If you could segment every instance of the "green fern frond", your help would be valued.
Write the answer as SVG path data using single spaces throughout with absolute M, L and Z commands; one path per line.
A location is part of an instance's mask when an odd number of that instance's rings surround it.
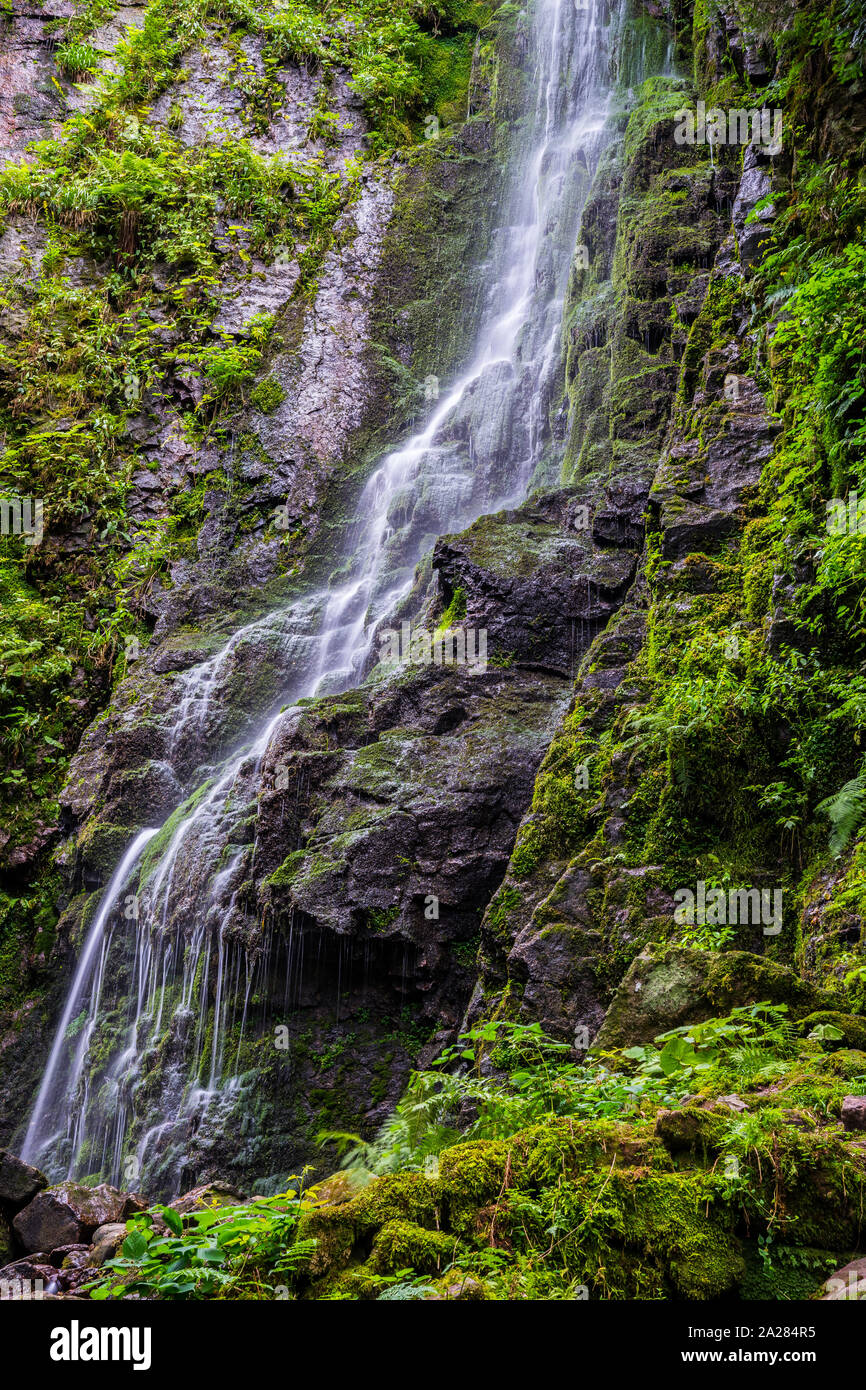
M 830 849 L 837 854 L 843 850 L 866 816 L 866 776 L 862 773 L 844 785 L 838 793 L 822 801 L 816 808 L 816 812 L 827 815 L 833 827 L 830 839 Z

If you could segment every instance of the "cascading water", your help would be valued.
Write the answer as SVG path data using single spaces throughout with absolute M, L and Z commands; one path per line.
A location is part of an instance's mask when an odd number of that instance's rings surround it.
M 219 705 L 240 647 L 265 637 L 288 672 L 282 708 L 242 750 L 196 775 L 201 784 L 161 831 L 144 830 L 130 847 L 105 894 L 82 951 L 24 1141 L 23 1156 L 55 1175 L 133 1179 L 146 1187 L 173 1192 L 181 1181 L 184 1148 L 206 1116 L 211 1126 L 230 1114 L 242 1079 L 235 1074 L 238 1046 L 228 1050 L 228 1036 L 243 1036 L 259 983 L 266 979 L 270 945 L 248 921 L 242 895 L 255 851 L 243 829 L 255 805 L 268 747 L 278 723 L 300 717 L 292 701 L 347 689 L 363 678 L 380 626 L 410 591 L 416 564 L 440 534 L 462 529 L 482 514 L 520 501 L 532 479 L 542 477 L 549 442 L 548 409 L 560 362 L 561 315 L 583 202 L 603 144 L 610 91 L 609 13 L 601 0 L 538 0 L 534 19 L 536 84 L 526 147 L 514 153 L 510 192 L 488 266 L 489 291 L 475 353 L 465 372 L 440 395 L 422 429 L 381 461 L 363 489 L 343 580 L 330 590 L 313 593 L 237 632 L 222 650 L 178 679 L 170 760 L 181 777 Z

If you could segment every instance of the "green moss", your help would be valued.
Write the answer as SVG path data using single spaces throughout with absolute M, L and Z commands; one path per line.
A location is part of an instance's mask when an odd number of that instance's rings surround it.
M 597 744 L 582 726 L 582 711 L 579 707 L 572 710 L 557 733 L 539 769 L 533 793 L 532 815 L 520 828 L 509 871 L 519 880 L 527 878 L 543 859 L 570 857 L 581 845 L 586 836 L 589 807 L 592 803 L 592 788 L 599 786 L 603 766 L 593 755 L 597 753 Z M 578 776 L 578 768 L 587 768 L 586 787 Z
M 386 1223 L 376 1234 L 373 1245 L 372 1264 L 379 1273 L 392 1274 L 408 1267 L 422 1273 L 432 1273 L 453 1262 L 459 1245 L 454 1236 L 440 1231 L 431 1231 L 407 1221 L 393 1220 Z
M 478 1208 L 494 1200 L 504 1190 L 506 1170 L 512 1148 L 507 1141 L 473 1141 L 445 1150 L 439 1157 L 439 1183 L 447 1201 L 451 1228 L 457 1233 L 472 1229 Z
M 79 836 L 77 849 L 91 872 L 96 872 L 107 882 L 123 853 L 130 843 L 131 836 L 129 827 L 104 823 L 97 820 L 90 820 Z
M 458 586 L 454 591 L 449 605 L 443 613 L 437 630 L 447 631 L 466 616 L 466 592 Z
M 279 867 L 267 878 L 267 883 L 273 887 L 278 888 L 289 887 L 294 881 L 308 857 L 307 852 L 303 850 L 298 850 L 290 853 Z
M 188 799 L 175 809 L 155 836 L 149 841 L 141 858 L 140 883 L 145 883 L 151 872 L 157 865 L 163 853 L 170 843 L 178 827 L 195 809 L 205 797 L 213 782 L 207 781 L 194 792 Z
M 352 1204 L 348 1203 L 340 1206 L 318 1208 L 307 1212 L 301 1218 L 298 1229 L 299 1239 L 315 1239 L 317 1243 L 311 1262 L 310 1273 L 315 1278 L 341 1270 L 348 1264 L 356 1236 L 356 1228 L 349 1209 Z
M 250 393 L 250 402 L 257 410 L 266 415 L 273 413 L 283 402 L 286 398 L 286 391 L 276 379 L 268 377 L 254 387 Z
M 437 1189 L 430 1181 L 418 1173 L 406 1172 L 383 1177 L 367 1189 L 351 1203 L 354 1218 L 361 1228 L 371 1229 L 390 1219 L 405 1219 L 419 1225 L 435 1224 L 438 1199 Z

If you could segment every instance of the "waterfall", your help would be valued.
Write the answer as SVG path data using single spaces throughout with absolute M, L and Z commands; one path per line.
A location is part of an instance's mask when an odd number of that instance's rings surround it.
M 137 836 L 121 861 L 105 892 L 87 937 L 69 990 L 25 1139 L 24 1150 L 31 1151 L 38 1146 L 46 1126 L 52 1128 L 56 1122 L 54 1110 L 62 1108 L 67 1097 L 77 1095 L 99 1005 L 110 938 L 106 930 L 119 903 L 123 888 L 127 885 L 143 849 L 157 831 L 147 828 Z M 63 1072 L 62 1061 L 66 1043 L 76 1036 L 71 1030 L 90 986 L 90 999 L 79 1041 L 71 1050 L 64 1079 L 66 1090 L 62 1092 L 57 1084 Z M 86 1106 L 82 1106 L 73 1118 L 78 1123 Z
M 177 1191 L 191 1138 L 228 1123 L 248 1079 L 236 1072 L 240 1042 L 259 1008 L 257 987 L 267 981 L 273 944 L 248 916 L 244 893 L 256 849 L 243 828 L 254 814 L 268 748 L 276 727 L 301 716 L 297 700 L 352 688 L 370 668 L 378 632 L 411 590 L 416 566 L 440 534 L 463 529 L 481 515 L 521 501 L 530 485 L 549 476 L 549 410 L 561 364 L 561 317 L 582 207 L 608 133 L 612 22 L 603 0 L 537 0 L 534 14 L 535 84 L 523 147 L 513 152 L 510 182 L 487 267 L 486 300 L 474 351 L 459 377 L 443 388 L 419 431 L 380 460 L 358 498 L 355 529 L 335 587 L 311 592 L 239 631 L 210 659 L 177 678 L 170 760 L 181 778 L 219 715 L 238 651 L 249 641 L 265 640 L 287 672 L 280 710 L 233 754 L 198 769 L 200 785 L 159 831 L 146 830 L 132 843 L 103 897 L 76 969 L 28 1127 L 23 1156 L 55 1175 L 134 1181 L 150 1190 Z M 300 945 L 285 942 L 288 1000 Z M 121 893 L 134 884 L 123 913 Z

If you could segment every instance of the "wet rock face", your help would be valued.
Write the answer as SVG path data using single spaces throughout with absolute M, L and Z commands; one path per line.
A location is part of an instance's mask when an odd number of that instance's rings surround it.
M 554 614 L 550 597 L 586 592 L 578 565 L 610 576 L 605 590 L 611 610 L 634 565 L 633 553 L 595 549 L 586 533 L 577 544 L 550 521 L 575 504 L 571 493 L 494 518 L 438 548 L 433 564 L 441 585 L 436 614 L 459 587 L 466 593 L 466 612 L 459 626 L 488 628 L 488 669 L 474 673 L 468 667 L 409 663 L 396 673 L 374 668 L 370 684 L 356 691 L 303 704 L 277 728 L 263 766 L 255 821 L 256 916 L 266 922 L 273 972 L 268 993 L 289 1003 L 284 1014 L 275 1005 L 271 1021 L 285 1020 L 293 1039 L 310 1030 L 326 1038 L 333 1027 L 353 1037 L 352 1058 L 339 1075 L 340 1104 L 367 1126 L 382 1120 L 404 1084 L 413 1052 L 383 1042 L 363 1021 L 369 1016 L 410 1017 L 421 1059 L 431 1056 L 452 1035 L 472 989 L 479 924 L 486 905 L 500 882 L 541 759 L 568 695 L 567 671 L 587 645 L 599 613 L 586 612 L 582 631 L 577 608 Z M 317 1092 L 316 1064 L 299 1053 L 286 1060 L 295 1097 Z M 510 645 L 528 630 L 546 634 L 547 648 L 514 652 Z M 219 1150 L 227 1162 L 231 1143 L 224 1139 Z M 546 987 L 557 989 L 551 970 Z M 375 1077 L 373 1104 L 367 1089 Z
M 751 144 L 744 152 L 743 172 L 732 212 L 732 218 L 736 235 L 741 263 L 745 266 L 751 266 L 760 260 L 761 251 L 771 231 L 775 213 L 772 203 L 766 206 L 748 226 L 747 221 L 760 201 L 768 197 L 771 191 L 772 162 L 770 156 Z
M 708 354 L 702 363 L 702 380 L 692 400 L 692 418 L 712 422 L 700 442 L 688 427 L 674 432 L 659 464 L 650 499 L 653 506 L 660 506 L 665 559 L 682 560 L 687 554 L 711 552 L 743 528 L 742 502 L 757 485 L 763 467 L 769 458 L 780 426 L 769 418 L 767 403 L 752 378 L 740 371 L 740 346 L 734 341 L 722 349 Z
M 679 79 L 663 79 L 629 123 L 625 141 L 601 167 L 583 219 L 589 265 L 576 266 L 565 316 L 570 427 L 565 474 L 592 492 L 597 468 L 612 471 L 604 501 L 597 495 L 591 532 L 597 544 L 639 544 L 646 526 L 662 558 L 661 574 L 654 584 L 655 613 L 678 630 L 718 584 L 723 563 L 738 547 L 762 471 L 773 451 L 779 427 L 755 378 L 743 284 L 761 253 L 773 215 L 771 207 L 747 227 L 747 216 L 771 189 L 772 162 L 759 149 L 745 149 L 742 171 L 732 162 L 710 165 L 696 149 L 681 163 L 670 136 L 671 103 L 688 105 L 691 95 Z M 639 860 L 637 819 L 652 814 L 639 791 L 647 764 L 623 731 L 624 715 L 637 716 L 648 700 L 647 552 L 640 557 L 633 583 L 602 625 L 577 673 L 574 704 L 559 729 L 537 781 L 533 808 L 523 819 L 506 879 L 484 917 L 479 981 L 466 1017 L 475 1022 L 518 994 L 521 1016 L 583 1050 L 599 1030 L 629 962 L 673 930 L 673 903 L 663 862 Z M 600 734 L 623 746 L 612 759 L 600 792 L 573 786 L 581 757 L 598 755 Z M 709 32 L 722 53 L 736 30 Z M 807 944 L 807 958 L 822 956 L 822 945 Z
M 184 749 L 175 749 L 165 731 L 185 693 L 177 674 L 221 645 L 250 616 L 250 604 L 265 613 L 281 601 L 286 572 L 302 568 L 322 526 L 330 490 L 331 523 L 339 534 L 344 524 L 339 494 L 350 470 L 366 465 L 368 418 L 389 416 L 382 379 L 371 347 L 373 311 L 398 171 L 384 163 L 361 172 L 357 197 L 336 227 L 316 280 L 299 288 L 301 246 L 288 253 L 278 246 L 250 255 L 254 232 L 242 217 L 218 214 L 211 244 L 218 267 L 215 315 L 202 341 L 244 343 L 256 314 L 275 315 L 276 329 L 263 369 L 270 391 L 232 412 L 236 437 L 225 446 L 190 444 L 183 418 L 203 397 L 202 373 L 166 364 L 157 395 L 142 387 L 118 445 L 117 475 L 129 467 L 130 487 L 124 504 L 129 535 L 171 519 L 208 472 L 225 480 L 204 491 L 201 523 L 164 583 L 155 582 L 141 604 L 142 661 L 132 660 L 107 719 L 88 732 L 66 790 L 62 826 L 45 823 L 18 846 L 0 830 L 0 862 L 19 897 L 33 873 L 43 871 L 60 834 L 74 837 L 60 852 L 70 893 L 101 888 L 133 826 L 160 823 L 183 799 L 194 768 L 219 755 L 284 698 L 297 663 L 288 655 L 248 643 L 215 693 L 210 723 L 194 727 Z M 370 128 L 359 98 L 337 72 L 327 95 L 339 129 L 327 142 L 309 137 L 309 110 L 321 92 L 322 76 L 291 65 L 273 76 L 285 95 L 281 109 L 250 132 L 237 90 L 226 84 L 228 55 L 212 34 L 185 58 L 177 80 L 155 103 L 152 124 L 176 123 L 175 103 L 183 113 L 179 138 L 189 144 L 247 137 L 261 155 L 302 153 L 338 176 L 347 158 L 359 151 Z M 57 134 L 62 118 L 93 101 L 96 83 L 79 92 L 54 62 L 60 24 L 81 10 L 65 0 L 34 6 L 16 0 L 0 25 L 0 143 L 2 158 L 19 160 L 30 140 Z M 15 300 L 0 326 L 3 345 L 15 348 L 34 331 L 29 318 L 46 243 L 45 225 L 23 215 L 5 220 L 0 240 L 0 278 Z M 0 1131 L 11 1136 L 26 1112 L 32 1083 L 30 1002 L 13 1018 L 1 1015 Z M 97 543 L 93 516 L 77 516 L 49 527 L 39 556 L 62 588 L 76 587 Z M 181 271 L 160 262 L 152 268 L 154 355 L 183 346 L 171 297 Z M 58 967 L 75 955 L 64 929 L 49 975 L 37 956 L 23 965 L 37 991 L 36 1016 L 56 1015 Z M 114 264 L 81 253 L 56 262 L 50 271 L 72 290 L 102 287 Z M 95 673 L 76 672 L 72 694 L 83 726 L 109 698 L 110 664 Z M 107 55 L 144 13 L 138 6 L 123 6 L 87 40 Z M 263 69 L 257 40 L 243 56 L 257 79 Z M 155 629 L 150 649 L 143 633 Z
M 473 675 L 465 670 L 427 667 L 368 693 L 346 714 L 324 702 L 276 737 L 269 754 L 266 783 L 282 782 L 280 790 L 264 790 L 259 805 L 257 856 L 259 872 L 274 874 L 270 899 L 283 915 L 296 910 L 338 934 L 378 932 L 401 937 L 423 948 L 431 969 L 448 942 L 466 940 L 477 927 L 479 912 L 502 874 L 520 816 L 564 694 L 563 684 L 516 669 Z M 438 915 L 428 926 L 423 910 L 430 894 L 438 901 Z M 328 734 L 331 747 L 328 753 L 314 751 Z M 381 913 L 390 918 L 386 928 L 375 924 Z
M 68 18 L 76 12 L 72 0 L 51 0 L 48 4 L 36 6 L 23 0 L 16 0 L 4 15 L 0 41 L 0 147 L 4 164 L 20 157 L 31 140 L 50 137 L 55 123 L 62 119 L 65 109 L 62 91 L 58 91 L 51 80 L 55 75 L 50 34 L 45 28 L 52 20 Z
M 485 666 L 409 661 L 391 675 L 387 664 L 375 667 L 368 687 L 306 705 L 278 728 L 268 752 L 258 810 L 256 863 L 262 879 L 268 874 L 273 904 L 299 911 L 341 934 L 365 927 L 371 910 L 389 912 L 388 935 L 404 933 L 430 950 L 474 924 L 499 879 L 542 754 L 568 690 L 567 679 L 595 633 L 617 609 L 634 573 L 637 552 L 625 546 L 600 548 L 591 538 L 585 495 L 570 489 L 480 521 L 460 536 L 441 539 L 431 561 L 439 592 L 433 608 L 420 616 L 432 631 L 459 593 L 465 607 L 456 629 L 467 634 L 466 649 L 477 648 L 479 633 L 486 634 Z M 422 909 L 429 894 L 439 901 L 438 925 L 426 925 Z M 583 526 L 571 535 L 568 522 L 580 509 Z
M 368 418 L 380 425 L 387 416 L 387 395 L 369 343 L 373 336 L 404 335 L 395 347 L 409 363 L 414 348 L 398 315 L 383 323 L 382 297 L 410 298 L 414 286 L 404 264 L 406 227 L 417 216 L 414 203 L 440 181 L 446 185 L 449 204 L 464 195 L 448 159 L 428 169 L 426 185 L 413 170 L 362 176 L 359 198 L 335 230 L 335 247 L 326 257 L 311 306 L 291 300 L 298 267 L 259 263 L 227 280 L 214 329 L 242 341 L 253 313 L 271 309 L 289 319 L 291 346 L 271 354 L 267 379 L 278 388 L 279 404 L 267 413 L 251 408 L 238 451 L 244 486 L 231 510 L 218 494 L 207 494 L 209 516 L 199 532 L 197 556 L 173 565 L 171 588 L 151 590 L 146 601 L 154 636 L 114 695 L 110 707 L 84 736 L 62 795 L 66 828 L 76 828 L 89 817 L 117 827 L 159 823 L 197 784 L 196 771 L 216 761 L 292 697 L 315 655 L 311 641 L 328 591 L 313 592 L 301 610 L 279 555 L 287 533 L 302 536 L 305 553 L 319 547 L 330 562 L 345 525 L 338 500 L 326 500 L 345 487 L 345 473 L 367 449 Z M 194 448 L 186 438 L 175 410 L 163 406 L 146 409 L 128 425 L 145 467 L 133 474 L 131 507 L 141 522 L 164 514 L 171 497 L 226 460 L 210 447 Z M 187 674 L 228 643 L 205 706 L 189 720 Z M 78 873 L 91 885 L 106 868 L 86 829 L 75 846 Z M 469 266 L 468 240 L 452 227 L 450 242 Z M 466 306 L 462 334 L 471 328 L 477 306 Z M 259 614 L 262 618 L 232 643 L 230 638 Z M 351 149 L 338 145 L 327 158 L 344 157 Z M 336 536 L 319 536 L 326 517 Z M 444 371 L 449 355 L 440 351 L 438 362 Z
M 413 372 L 451 372 L 475 330 L 484 287 L 476 269 L 491 211 L 477 196 L 497 185 L 524 54 L 495 84 L 486 83 L 476 54 L 472 122 L 405 161 L 368 165 L 311 286 L 301 291 L 299 254 L 257 254 L 245 221 L 219 212 L 213 240 L 220 264 L 211 339 L 244 345 L 257 313 L 277 316 L 266 364 L 268 390 L 235 411 L 229 447 L 191 442 L 182 417 L 203 401 L 203 375 L 189 366 L 170 367 L 158 396 L 143 390 L 127 419 L 123 448 L 136 451 L 127 506 L 132 527 L 164 522 L 202 478 L 209 477 L 195 542 L 171 565 L 171 586 L 151 585 L 143 602 L 153 637 L 127 664 L 127 676 L 83 740 L 62 794 L 64 846 L 58 854 L 72 901 L 60 920 L 53 966 L 75 964 L 86 929 L 86 896 L 104 887 L 138 827 L 162 823 L 232 750 L 294 696 L 316 653 L 311 642 L 329 594 L 327 584 L 298 600 L 302 568 L 326 570 L 341 552 L 358 479 L 418 409 L 403 398 Z M 564 573 L 588 560 L 593 547 L 557 547 L 551 523 L 543 576 L 559 586 L 543 617 L 539 584 L 509 595 L 501 578 L 491 587 L 483 563 L 473 561 L 475 579 L 503 613 L 494 642 L 536 620 L 550 669 L 540 681 L 526 670 L 410 672 L 405 680 L 376 683 L 362 735 L 334 723 L 331 703 L 309 713 L 295 743 L 290 720 L 273 754 L 297 765 L 329 740 L 334 758 L 308 757 L 312 820 L 296 831 L 285 798 L 244 766 L 226 822 L 235 893 L 225 932 L 234 968 L 260 969 L 279 1000 L 266 958 L 273 941 L 285 967 L 295 923 L 320 965 L 297 984 L 312 1029 L 331 1042 L 349 995 L 356 1011 L 394 1020 L 384 1062 L 376 1025 L 360 1020 L 353 1075 L 344 1080 L 309 1060 L 267 1057 L 275 1078 L 253 1105 L 249 1136 L 189 1122 L 190 1163 L 184 1184 L 243 1165 L 273 1172 L 310 1155 L 310 1133 L 336 1091 L 349 1117 L 375 1121 L 394 1100 L 417 1050 L 435 1028 L 454 1030 L 468 994 L 477 919 L 502 870 L 563 692 L 572 652 L 618 600 L 632 560 L 598 560 L 601 586 L 582 599 Z M 253 132 L 219 44 L 210 36 L 185 58 L 179 81 L 154 101 L 153 124 L 167 124 L 185 146 L 246 136 L 258 153 L 313 152 L 338 172 L 369 130 L 358 98 L 338 72 L 327 95 L 340 130 L 333 142 L 315 142 L 307 133 L 321 78 L 297 67 L 277 73 L 286 100 Z M 345 802 L 358 842 L 330 874 L 298 875 L 297 901 L 266 882 L 296 848 L 336 840 Z M 45 237 L 23 218 L 0 243 L 0 266 L 19 277 L 38 261 Z M 170 353 L 181 344 L 171 310 L 172 266 L 154 265 L 154 337 Z M 190 867 L 189 895 L 172 903 L 170 936 L 183 947 L 212 862 Z M 470 456 L 488 401 L 508 386 L 492 373 L 457 426 L 458 446 Z M 496 494 L 510 441 L 478 434 L 486 461 L 476 480 L 479 495 Z M 402 566 L 417 539 L 443 530 L 441 497 L 421 506 L 406 531 Z M 176 1087 L 190 1027 L 184 1014 L 163 1039 L 168 1088 Z M 111 268 L 82 259 L 60 269 L 78 284 L 95 284 Z M 83 554 L 93 539 L 88 520 L 48 543 Z M 111 972 L 119 1009 L 130 1003 L 132 965 L 126 959 Z M 441 933 L 422 910 L 437 888 L 451 917 Z M 264 1103 L 281 1107 L 271 1148 L 263 1150 Z M 118 14 L 96 43 L 108 50 L 134 15 Z M 260 47 L 244 39 L 243 61 L 256 79 L 263 75 Z M 155 1068 L 142 1084 L 142 1104 L 159 1105 Z M 270 916 L 271 936 L 255 929 L 249 917 L 259 904 Z M 423 1029 L 401 1018 L 408 1004 L 423 1006 Z M 17 1092 L 5 1123 L 15 1125 L 27 1101 Z M 559 594 L 567 600 L 562 633 L 552 631 Z M 363 961 L 368 981 L 346 980 L 344 969 Z M 454 755 L 467 761 L 474 783 L 455 774 Z M 381 801 L 380 826 L 358 817 Z M 401 879 L 410 860 L 418 865 L 408 894 Z M 513 644 L 501 657 L 508 668 L 521 656 Z M 526 388 L 515 413 L 525 433 Z M 516 522 L 516 540 L 525 541 L 531 523 Z M 442 779 L 430 774 L 436 760 L 446 764 Z M 376 743 L 382 767 L 363 749 Z M 436 303 L 447 294 L 450 322 Z M 217 981 L 206 980 L 209 1007 Z M 489 112 L 499 102 L 500 129 Z
M 459 590 L 466 600 L 466 625 L 487 630 L 489 648 L 519 663 L 570 676 L 592 637 L 605 627 L 620 605 L 636 571 L 641 530 L 639 502 L 633 493 L 623 507 L 614 493 L 590 520 L 589 491 L 570 490 L 546 495 L 531 506 L 479 521 L 459 537 L 446 537 L 437 542 L 432 563 L 447 600 Z

